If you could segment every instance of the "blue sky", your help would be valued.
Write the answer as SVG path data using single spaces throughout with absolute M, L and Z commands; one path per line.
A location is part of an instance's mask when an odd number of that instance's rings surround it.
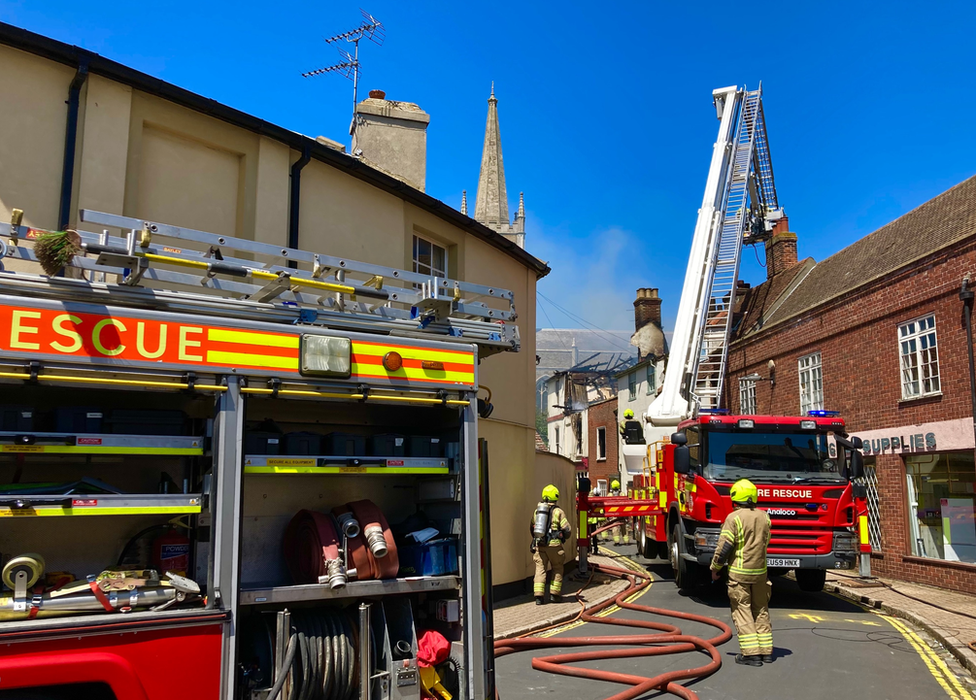
M 164 3 L 34 1 L 0 2 L 0 19 L 85 48 L 298 132 L 348 141 L 352 84 L 337 75 L 304 80 L 299 73 L 334 62 L 338 55 L 321 38 L 357 25 L 360 2 L 387 26 L 385 45 L 363 44 L 363 90 L 382 88 L 390 98 L 416 102 L 429 112 L 427 192 L 458 208 L 463 188 L 474 202 L 490 82 L 496 81 L 509 195 L 513 212 L 520 190 L 526 195 L 528 249 L 554 268 L 538 287 L 545 296 L 600 328 L 629 328 L 635 288 L 660 286 L 666 326 L 673 322 L 717 124 L 710 98 L 713 87 L 762 84 L 779 199 L 798 235 L 799 254 L 821 260 L 976 172 L 976 3 L 968 2 L 723 2 L 524 3 L 392 2 L 388 0 Z M 580 323 L 548 304 L 538 315 L 540 326 L 573 327 Z M 752 251 L 745 250 L 742 278 L 755 284 L 766 278 Z

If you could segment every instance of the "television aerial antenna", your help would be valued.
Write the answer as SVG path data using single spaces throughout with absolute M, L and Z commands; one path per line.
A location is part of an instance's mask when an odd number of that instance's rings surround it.
M 382 46 L 385 36 L 385 29 L 381 22 L 361 8 L 362 20 L 360 26 L 352 30 L 325 38 L 325 42 L 329 44 L 338 44 L 343 41 L 353 44 L 354 49 L 351 54 L 340 45 L 336 46 L 342 60 L 335 64 L 307 72 L 301 74 L 307 78 L 329 73 L 338 73 L 353 81 L 353 114 L 358 103 L 358 84 L 361 71 L 361 65 L 359 59 L 359 42 L 364 38 L 368 39 L 378 46 Z

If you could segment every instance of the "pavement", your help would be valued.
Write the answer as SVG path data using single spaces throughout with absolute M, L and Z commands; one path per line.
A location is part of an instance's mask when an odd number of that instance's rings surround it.
M 959 648 L 976 637 L 976 620 L 958 614 L 976 612 L 976 598 L 944 590 L 895 582 L 892 587 L 856 588 L 858 582 L 831 575 L 826 592 L 814 594 L 801 592 L 793 581 L 783 577 L 774 579 L 771 612 L 774 632 L 775 662 L 756 669 L 732 663 L 737 647 L 735 639 L 719 647 L 724 662 L 722 668 L 712 676 L 688 684 L 702 698 L 757 700 L 772 699 L 820 700 L 830 693 L 841 692 L 846 696 L 898 700 L 932 699 L 969 700 L 976 697 L 976 681 L 970 673 L 976 654 Z M 534 700 L 542 695 L 588 700 L 602 700 L 624 689 L 619 684 L 540 673 L 530 667 L 531 658 L 540 652 L 509 655 L 496 661 L 496 679 L 501 700 Z M 621 566 L 619 554 L 652 573 L 654 582 L 634 603 L 700 614 L 731 622 L 724 585 L 705 586 L 689 596 L 677 591 L 667 562 L 639 558 L 634 545 L 601 550 Z M 550 626 L 560 619 L 572 620 L 580 609 L 578 604 L 536 606 L 529 597 L 501 603 L 496 613 L 497 637 L 524 634 L 530 626 Z M 700 661 L 689 654 L 583 662 L 579 665 L 642 676 L 699 665 Z M 553 638 L 618 634 L 627 629 L 594 622 L 562 624 L 542 635 Z M 598 583 L 583 591 L 588 604 L 616 594 L 614 583 Z M 678 621 L 685 633 L 712 636 L 715 630 L 697 623 Z M 613 608 L 609 617 L 621 619 L 648 619 L 647 613 Z M 548 649 L 545 654 L 579 650 L 570 646 Z M 938 605 L 957 612 L 942 611 L 931 604 Z M 973 656 L 964 662 L 964 652 Z
M 888 579 L 876 579 L 875 585 L 866 585 L 857 576 L 830 572 L 825 589 L 866 606 L 906 620 L 928 632 L 972 674 L 976 677 L 976 653 L 968 644 L 976 644 L 976 596 L 924 585 L 914 584 Z
M 627 588 L 627 581 L 598 575 L 582 577 L 575 574 L 565 576 L 563 590 L 563 602 L 537 606 L 531 593 L 497 602 L 494 608 L 494 636 L 496 640 L 515 637 L 575 619 L 582 610 L 579 599 L 589 607 L 614 597 Z M 614 566 L 614 558 L 603 555 L 590 555 L 589 561 Z

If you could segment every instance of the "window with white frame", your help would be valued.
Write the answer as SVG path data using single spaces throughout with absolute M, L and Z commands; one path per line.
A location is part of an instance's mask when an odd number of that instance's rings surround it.
M 597 459 L 601 461 L 606 460 L 607 456 L 606 427 L 600 425 L 597 429 Z
M 414 272 L 432 276 L 447 277 L 448 267 L 447 249 L 430 241 L 415 235 L 413 239 L 413 262 Z
M 646 395 L 652 395 L 656 389 L 656 371 L 653 363 L 649 363 L 646 368 Z
M 637 395 L 637 385 L 636 372 L 632 371 L 628 376 L 628 380 L 629 400 L 634 401 Z
M 935 318 L 933 314 L 901 325 L 898 329 L 900 356 L 902 396 L 905 400 L 940 393 L 941 389 L 939 370 Z
M 821 353 L 817 352 L 799 358 L 798 364 L 799 376 L 800 410 L 802 415 L 806 415 L 809 410 L 823 410 L 823 386 L 821 364 Z
M 752 379 L 740 378 L 739 382 L 740 394 L 740 414 L 747 415 L 755 415 L 757 412 L 756 397 L 756 380 Z
M 558 426 L 554 428 L 554 434 L 555 454 L 561 454 L 560 437 L 560 431 Z

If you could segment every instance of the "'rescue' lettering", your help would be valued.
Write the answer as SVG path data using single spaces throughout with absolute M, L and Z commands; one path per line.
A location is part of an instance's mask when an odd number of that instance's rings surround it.
M 813 496 L 813 491 L 809 489 L 796 489 L 758 488 L 758 494 L 760 498 L 782 498 L 811 499 Z

